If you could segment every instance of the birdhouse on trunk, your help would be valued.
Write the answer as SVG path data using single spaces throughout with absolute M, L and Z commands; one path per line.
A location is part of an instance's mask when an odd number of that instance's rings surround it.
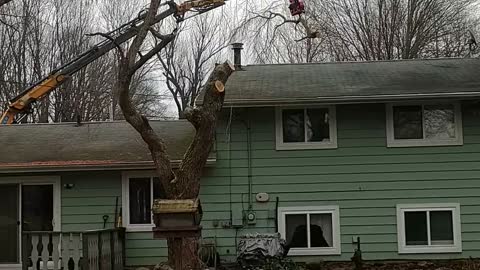
M 193 200 L 155 200 L 153 207 L 154 221 L 156 226 L 154 229 L 154 237 L 159 239 L 170 238 L 178 238 L 195 237 L 200 236 L 201 228 L 200 224 L 202 217 L 202 210 L 199 199 Z

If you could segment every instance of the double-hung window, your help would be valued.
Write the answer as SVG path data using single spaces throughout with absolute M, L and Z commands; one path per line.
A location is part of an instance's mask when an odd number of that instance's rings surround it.
M 429 253 L 457 253 L 462 251 L 460 213 L 460 204 L 424 204 L 412 205 L 397 205 L 398 250 L 400 254 Z
M 276 150 L 310 149 L 337 148 L 336 123 L 335 106 L 328 106 L 326 107 L 282 107 L 276 108 Z
M 288 255 L 337 255 L 341 253 L 340 242 L 339 206 L 318 206 L 316 207 L 280 207 L 278 210 L 278 217 L 279 231 L 282 236 L 287 242 L 287 244 L 290 248 Z
M 123 194 L 122 199 L 122 216 L 123 224 L 129 231 L 151 231 L 155 225 L 153 221 L 152 208 L 153 202 L 155 198 L 165 198 L 165 196 L 158 184 L 158 178 L 154 176 L 154 173 L 142 173 L 125 173 L 123 176 L 123 186 L 122 190 Z
M 391 104 L 387 105 L 387 146 L 392 147 L 425 146 L 456 145 L 463 145 L 462 123 L 461 108 L 460 103 L 454 103 L 405 104 Z

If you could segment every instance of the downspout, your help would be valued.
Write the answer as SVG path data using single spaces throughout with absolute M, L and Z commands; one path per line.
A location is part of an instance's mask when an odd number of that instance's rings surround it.
M 251 126 L 249 114 L 249 109 L 247 108 L 245 113 L 247 120 L 243 119 L 242 121 L 245 126 L 247 135 L 247 164 L 248 172 L 247 170 L 248 190 L 248 211 L 253 210 L 253 203 L 252 194 L 253 190 L 252 169 L 252 160 L 251 139 Z
M 243 121 L 246 126 L 247 132 L 247 148 L 248 170 L 248 209 L 249 211 L 253 210 L 253 203 L 252 194 L 253 190 L 252 171 L 252 162 L 251 131 L 251 127 L 249 111 L 247 107 L 246 112 L 247 121 Z M 242 57 L 243 43 L 232 43 L 232 49 L 234 52 L 234 65 L 237 70 L 242 70 Z
M 228 146 L 228 156 L 229 180 L 229 203 L 230 219 L 230 223 L 231 225 L 233 221 L 233 217 L 232 196 L 232 153 L 231 149 L 232 145 L 231 141 L 232 129 L 231 124 L 232 126 L 233 112 L 233 107 L 230 107 L 229 119 L 227 125 L 226 132 L 226 142 Z
M 248 194 L 249 192 L 248 199 L 248 210 L 253 210 L 253 202 L 252 195 L 253 189 L 252 168 L 252 162 L 251 131 L 251 126 L 249 114 L 249 110 L 247 107 L 247 150 L 248 156 L 247 154 L 248 162 Z

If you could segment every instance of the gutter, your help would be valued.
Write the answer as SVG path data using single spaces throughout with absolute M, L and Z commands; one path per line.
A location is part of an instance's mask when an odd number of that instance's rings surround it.
M 0 174 L 27 173 L 54 172 L 67 172 L 90 171 L 97 171 L 101 170 L 104 171 L 127 170 L 150 170 L 155 169 L 153 161 L 144 161 L 142 162 L 123 162 L 104 164 L 78 164 L 74 165 L 70 164 L 54 165 L 55 164 L 35 165 L 16 165 L 0 166 Z M 207 160 L 206 166 L 213 166 L 216 162 L 216 158 L 212 158 Z M 173 168 L 178 168 L 182 160 L 175 160 L 171 162 Z
M 303 105 L 307 103 L 322 104 L 359 104 L 384 102 L 386 103 L 396 101 L 400 101 L 416 99 L 449 99 L 472 98 L 480 98 L 480 92 L 459 92 L 455 93 L 439 93 L 417 94 L 382 95 L 360 96 L 348 96 L 326 97 L 291 98 L 265 99 L 234 99 L 226 100 L 223 107 L 261 107 L 270 106 L 293 105 Z

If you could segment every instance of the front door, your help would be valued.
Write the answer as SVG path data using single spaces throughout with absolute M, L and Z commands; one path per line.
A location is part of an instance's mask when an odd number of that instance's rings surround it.
M 18 184 L 9 184 L 7 185 L 0 185 L 0 257 L 0 264 L 18 264 L 20 260 L 19 255 L 19 188 Z

